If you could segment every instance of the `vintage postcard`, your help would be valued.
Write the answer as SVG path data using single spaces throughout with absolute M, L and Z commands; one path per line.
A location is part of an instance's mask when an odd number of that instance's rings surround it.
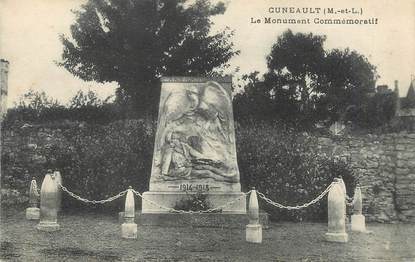
M 415 261 L 415 24 L 415 0 L 396 1 L 388 0 L 106 0 L 0 0 L 1 178 L 0 261 Z

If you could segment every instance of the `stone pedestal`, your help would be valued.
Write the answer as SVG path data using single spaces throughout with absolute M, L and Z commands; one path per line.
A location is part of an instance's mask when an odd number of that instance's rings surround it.
M 26 219 L 31 220 L 36 220 L 40 219 L 40 210 L 38 207 L 39 196 L 38 193 L 37 183 L 34 177 L 33 177 L 30 185 L 29 192 L 29 202 L 30 206 L 26 210 Z M 28 175 L 28 173 L 26 170 L 26 175 Z
M 246 214 L 216 213 L 189 214 L 183 213 L 148 213 L 144 214 L 140 212 L 136 212 L 135 217 L 135 222 L 140 226 L 150 226 L 173 227 L 200 227 L 223 228 L 231 228 L 244 229 L 249 222 Z M 259 224 L 261 224 L 263 229 L 268 229 L 269 224 L 268 214 L 261 212 L 259 215 Z M 120 224 L 124 222 L 124 212 L 120 212 L 118 215 Z
M 340 182 L 335 182 L 332 186 L 329 192 L 328 197 L 328 231 L 325 236 L 326 240 L 332 242 L 339 242 L 344 243 L 348 241 L 348 236 L 345 230 L 346 229 L 345 222 L 346 207 L 345 200 L 345 195 L 342 186 Z
M 169 213 L 169 210 L 159 207 L 162 206 L 169 208 L 173 208 L 179 201 L 188 198 L 191 193 L 181 192 L 160 192 L 148 191 L 143 194 L 142 209 L 142 214 L 151 213 Z M 246 214 L 246 198 L 243 192 L 213 192 L 209 194 L 207 199 L 212 207 L 218 207 L 223 205 L 229 202 L 236 200 L 233 204 L 228 205 L 223 208 L 221 213 L 236 214 Z M 152 202 L 157 203 L 156 204 L 151 203 Z M 156 205 L 159 204 L 160 206 Z
M 326 233 L 325 237 L 326 239 L 326 241 L 333 242 L 337 242 L 344 243 L 348 242 L 348 234 L 346 233 Z
M 249 196 L 249 202 L 247 216 L 248 214 L 249 223 L 246 227 L 246 240 L 247 242 L 256 243 L 262 243 L 262 226 L 259 222 L 259 206 L 257 197 L 257 193 L 255 189 L 253 187 Z
M 122 238 L 131 239 L 136 239 L 137 237 L 137 224 L 133 223 L 123 223 L 121 226 L 121 232 Z
M 31 220 L 36 220 L 40 219 L 40 209 L 36 207 L 30 207 L 26 209 L 26 219 Z
M 55 182 L 51 175 L 47 174 L 44 179 L 42 183 L 40 197 L 40 221 L 36 228 L 39 230 L 49 232 L 56 231 L 60 229 L 57 218 L 57 212 L 58 214 L 57 205 L 57 187 Z
M 351 230 L 353 231 L 360 232 L 364 232 L 366 231 L 365 222 L 365 218 L 363 215 L 359 214 L 357 215 L 352 215 L 351 218 Z
M 262 243 L 262 226 L 259 224 L 250 224 L 246 225 L 246 240 L 247 242 L 256 243 Z
M 47 221 L 41 221 L 36 227 L 37 229 L 41 231 L 52 232 L 60 230 L 60 226 L 57 222 Z
M 126 196 L 124 214 L 124 222 L 121 226 L 121 234 L 122 238 L 131 239 L 136 239 L 137 237 L 137 225 L 135 222 L 135 204 L 134 195 L 131 187 L 130 187 L 127 192 Z
M 362 196 L 360 186 L 357 186 L 354 193 L 354 198 L 353 205 L 354 213 L 351 217 L 351 229 L 352 231 L 363 232 L 368 232 L 366 231 L 365 222 L 365 218 L 362 212 L 363 205 L 362 204 Z

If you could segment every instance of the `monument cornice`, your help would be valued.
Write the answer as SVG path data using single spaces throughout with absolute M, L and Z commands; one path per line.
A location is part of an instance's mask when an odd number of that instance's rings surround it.
M 182 83 L 203 83 L 209 81 L 214 81 L 220 83 L 232 83 L 232 76 L 218 77 L 204 77 L 184 76 L 164 76 L 159 80 L 163 83 L 177 83 L 175 82 Z

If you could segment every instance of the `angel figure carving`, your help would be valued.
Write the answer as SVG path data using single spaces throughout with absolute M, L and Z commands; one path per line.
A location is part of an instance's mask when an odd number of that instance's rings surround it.
M 238 182 L 238 177 L 232 164 L 236 162 L 231 151 L 233 141 L 230 135 L 229 113 L 231 102 L 228 93 L 217 82 L 208 82 L 201 88 L 190 88 L 181 93 L 172 93 L 166 98 L 163 106 L 164 118 L 160 120 L 160 124 L 162 131 L 158 145 L 161 153 L 160 167 L 162 179 L 167 180 L 178 180 L 198 178 L 211 178 L 218 181 L 231 182 Z

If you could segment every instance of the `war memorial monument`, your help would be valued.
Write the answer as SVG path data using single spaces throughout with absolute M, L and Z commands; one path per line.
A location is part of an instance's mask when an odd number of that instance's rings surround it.
M 241 191 L 240 177 L 238 167 L 236 153 L 234 124 L 231 95 L 232 77 L 215 78 L 199 77 L 162 77 L 157 132 L 156 134 L 149 191 L 144 193 L 143 197 L 150 201 L 143 201 L 142 213 L 145 214 L 170 212 L 164 207 L 173 208 L 190 194 L 201 193 L 209 195 L 207 199 L 212 208 L 224 206 L 219 210 L 223 213 L 234 214 L 246 214 L 246 200 L 244 195 Z

